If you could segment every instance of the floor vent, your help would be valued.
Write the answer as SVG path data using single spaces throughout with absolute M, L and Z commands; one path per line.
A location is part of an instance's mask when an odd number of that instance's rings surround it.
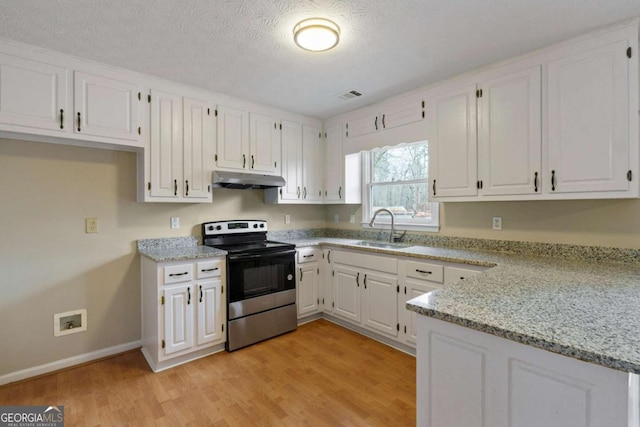
M 360 91 L 352 90 L 343 94 L 337 95 L 338 98 L 344 101 L 346 101 L 359 97 L 363 95 Z

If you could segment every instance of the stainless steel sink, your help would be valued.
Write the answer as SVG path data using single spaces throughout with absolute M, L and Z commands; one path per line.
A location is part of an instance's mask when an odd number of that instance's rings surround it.
M 410 245 L 399 243 L 382 242 L 372 241 L 360 241 L 355 243 L 355 245 L 361 246 L 378 248 L 387 249 L 401 249 L 409 247 Z

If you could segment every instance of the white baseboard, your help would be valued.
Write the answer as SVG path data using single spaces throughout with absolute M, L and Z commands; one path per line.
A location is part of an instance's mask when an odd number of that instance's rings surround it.
M 116 354 L 121 353 L 141 347 L 141 340 L 118 345 L 75 356 L 41 365 L 17 371 L 0 376 L 0 386 L 13 382 L 44 374 L 69 367 Z

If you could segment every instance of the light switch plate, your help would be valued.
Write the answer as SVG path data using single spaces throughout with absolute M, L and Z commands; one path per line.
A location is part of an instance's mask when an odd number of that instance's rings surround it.
M 290 215 L 286 214 L 285 215 L 285 224 L 289 224 L 291 220 Z

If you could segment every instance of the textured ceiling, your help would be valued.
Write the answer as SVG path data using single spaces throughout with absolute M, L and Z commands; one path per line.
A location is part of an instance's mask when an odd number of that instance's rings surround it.
M 0 37 L 11 39 L 224 93 L 312 116 L 326 118 L 459 73 L 563 40 L 596 28 L 640 15 L 640 0 L 256 0 L 0 0 Z M 335 20 L 343 32 L 337 49 L 322 53 L 305 52 L 292 43 L 292 29 L 297 21 L 317 15 Z M 363 92 L 364 97 L 342 102 L 335 96 L 353 89 Z

